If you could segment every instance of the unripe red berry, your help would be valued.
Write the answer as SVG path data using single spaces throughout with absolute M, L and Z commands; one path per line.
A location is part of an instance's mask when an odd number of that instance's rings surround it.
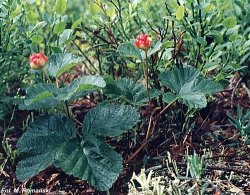
M 145 34 L 141 34 L 139 35 L 138 35 L 135 41 L 135 45 L 136 47 L 145 51 L 146 51 L 152 46 L 153 42 L 152 38 Z
M 33 53 L 35 54 L 31 54 L 29 58 L 30 67 L 33 69 L 38 70 L 40 70 L 44 68 L 48 60 L 47 56 L 46 56 L 42 53 Z

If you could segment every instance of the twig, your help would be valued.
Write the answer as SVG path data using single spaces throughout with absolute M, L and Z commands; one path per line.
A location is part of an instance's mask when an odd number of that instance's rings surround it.
M 108 44 L 108 46 L 109 44 L 111 48 L 112 47 L 116 49 L 116 47 L 111 43 L 113 42 L 111 42 L 108 40 L 107 40 L 96 33 L 92 32 L 94 31 L 89 28 L 85 26 L 84 27 L 83 29 L 79 29 L 84 31 L 85 30 L 92 33 L 93 35 L 103 41 L 103 42 Z
M 125 28 L 123 22 L 122 12 L 122 8 L 120 0 L 118 0 L 118 7 L 113 1 L 109 0 L 116 8 L 119 14 L 119 18 L 121 26 L 122 31 L 126 39 L 129 41 L 130 39 L 126 33 Z
M 73 120 L 77 122 L 79 125 L 83 126 L 83 122 L 82 124 L 80 121 L 73 117 Z
M 94 65 L 84 52 L 82 50 L 75 42 L 74 40 L 73 43 L 75 46 L 76 48 L 77 46 L 77 48 L 82 55 L 84 56 L 91 66 L 91 68 L 92 66 L 97 73 L 98 71 Z
M 174 48 L 173 52 L 175 55 L 176 51 L 177 39 L 176 38 L 175 31 L 174 26 L 175 28 L 175 23 L 176 22 L 172 21 L 172 32 L 174 43 L 174 47 L 172 48 Z M 165 7 L 170 16 L 171 16 L 171 11 L 169 10 L 167 2 L 165 2 Z M 175 58 L 172 59 L 176 59 L 176 63 L 177 67 L 179 67 L 178 60 Z
M 160 36 L 161 35 L 160 32 L 159 32 L 155 29 L 153 28 L 151 24 L 150 24 L 148 20 L 146 20 L 147 24 L 149 25 L 150 29 Z
M 179 98 L 175 98 L 172 102 L 167 105 L 157 116 L 157 117 L 161 115 L 163 113 L 174 103 L 175 103 L 175 101 Z
M 243 88 L 244 88 L 247 93 L 249 98 L 250 98 L 250 91 L 244 82 L 241 84 Z
M 204 120 L 203 121 L 199 128 L 198 127 L 197 132 L 200 131 L 200 130 L 208 119 L 211 113 L 211 109 L 208 114 Z
M 231 109 L 233 109 L 233 105 L 234 97 L 236 90 L 238 87 L 242 79 L 243 78 L 239 78 L 239 79 L 233 89 L 231 96 Z
M 175 98 L 172 102 L 165 107 L 160 113 L 153 118 L 153 114 L 151 114 L 148 127 L 145 139 L 144 138 L 143 142 L 139 148 L 125 161 L 125 165 L 126 164 L 134 158 L 145 146 L 148 142 L 149 135 L 152 133 L 151 130 L 152 123 L 153 119 L 159 118 L 157 117 L 159 116 L 175 102 L 178 98 Z
M 170 137 L 168 138 L 160 144 L 156 147 L 158 148 L 156 148 L 150 153 L 152 154 L 156 151 L 157 151 L 159 147 L 164 146 L 162 145 L 166 144 L 172 140 L 173 137 L 175 140 L 176 135 L 182 134 L 180 133 L 182 132 L 177 132 L 179 133 L 174 134 Z M 175 143 L 177 146 L 176 140 Z M 162 159 L 162 156 L 161 157 Z
M 184 43 L 183 39 L 184 37 L 184 33 L 186 32 L 181 32 L 180 37 L 176 45 L 176 48 L 174 53 L 173 54 L 173 59 L 175 59 L 180 52 L 182 48 L 183 43 Z
M 135 152 L 125 161 L 125 165 L 126 164 L 132 160 L 146 145 L 148 142 L 148 138 L 151 132 L 151 130 L 150 132 L 152 124 L 152 120 L 153 118 L 151 114 L 148 127 L 145 139 L 144 139 L 142 144 L 141 145 L 136 151 L 137 152 Z

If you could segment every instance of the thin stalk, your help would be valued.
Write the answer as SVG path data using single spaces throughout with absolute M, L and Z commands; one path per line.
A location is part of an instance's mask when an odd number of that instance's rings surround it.
M 86 59 L 94 70 L 97 72 L 98 72 L 98 71 L 94 65 L 88 57 L 81 48 L 81 47 L 77 45 L 75 41 L 73 41 L 73 43 L 75 46 L 79 51 Z
M 163 113 L 174 103 L 178 100 L 178 97 L 176 97 L 173 101 L 166 106 L 157 116 L 159 116 Z
M 42 71 L 42 72 L 45 76 L 47 80 L 51 83 L 52 83 L 52 82 L 45 69 L 40 70 Z
M 72 118 L 72 113 L 70 112 L 69 107 L 68 101 L 65 101 L 65 105 L 68 117 Z
M 73 118 L 71 113 L 69 109 L 68 102 L 64 102 L 62 101 L 60 102 L 62 106 L 65 113 L 69 118 Z M 41 70 L 43 74 L 44 74 L 46 78 L 49 82 L 49 83 L 53 84 L 53 83 L 47 73 L 46 70 L 43 69 Z M 77 135 L 79 138 L 80 140 L 81 138 L 81 134 L 76 130 Z
M 146 60 L 145 74 L 146 84 L 147 94 L 149 102 L 149 105 L 151 100 L 150 98 L 149 87 L 149 77 L 148 79 L 149 72 L 148 67 L 149 69 L 148 64 L 148 52 L 146 51 L 145 50 Z

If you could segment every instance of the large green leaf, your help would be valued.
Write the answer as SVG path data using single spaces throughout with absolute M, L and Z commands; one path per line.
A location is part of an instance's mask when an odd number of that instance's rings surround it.
M 22 136 L 19 140 L 17 144 L 17 148 L 20 153 L 20 162 L 18 163 L 16 173 L 18 180 L 24 181 L 32 177 L 49 166 L 53 164 L 56 154 L 59 153 L 63 146 L 63 144 L 75 137 L 75 133 L 76 131 L 73 122 L 65 117 L 61 116 L 51 116 L 49 117 L 41 117 L 36 120 L 27 130 Z
M 61 152 L 57 154 L 55 165 L 61 167 L 66 173 L 71 174 L 84 180 L 86 180 L 98 190 L 105 191 L 109 189 L 116 180 L 122 170 L 122 159 L 120 155 L 116 152 L 108 145 L 98 140 L 93 143 L 89 140 L 83 140 L 81 145 L 77 143 L 77 140 L 73 140 L 66 143 L 62 148 Z
M 49 83 L 40 83 L 29 88 L 28 88 L 26 97 L 22 104 L 20 104 L 19 109 L 23 110 L 25 109 L 29 110 L 38 109 L 43 109 L 52 108 L 56 106 L 61 102 L 59 101 L 66 101 L 78 98 L 86 95 L 100 88 L 104 88 L 106 84 L 103 78 L 99 76 L 86 76 L 73 80 L 69 85 L 62 88 L 58 88 L 54 85 Z
M 191 68 L 176 69 L 172 71 L 168 71 L 162 72 L 159 76 L 160 81 L 162 85 L 166 86 L 171 89 L 171 90 L 176 92 L 179 93 L 179 92 L 184 85 L 189 83 L 193 81 L 198 77 L 200 73 L 197 69 L 193 68 L 189 67 Z
M 106 86 L 106 83 L 102 77 L 98 76 L 93 76 L 89 75 L 91 76 L 86 76 L 78 78 L 73 81 L 67 86 L 61 89 L 59 100 L 71 100 L 76 98 L 81 97 Z
M 170 71 L 166 71 L 162 73 L 159 75 L 159 79 L 162 85 L 167 87 L 172 90 L 173 94 L 174 92 L 177 98 L 178 98 L 185 104 L 191 108 L 201 108 L 206 107 L 207 104 L 206 95 L 210 95 L 221 90 L 222 90 L 222 86 L 218 83 L 210 79 L 207 79 L 200 76 L 200 72 L 196 69 L 192 67 L 187 67 L 185 68 L 177 69 Z M 164 101 L 169 103 L 169 93 L 167 96 L 167 94 L 162 97 Z
M 111 98 L 118 99 L 122 99 L 132 104 L 139 105 L 139 106 L 142 105 L 146 102 L 148 102 L 148 99 L 147 92 L 146 88 L 142 85 L 133 81 L 134 80 L 123 79 L 119 79 L 121 80 L 107 80 L 107 85 L 105 89 L 105 95 L 106 95 Z M 154 98 L 160 95 L 160 92 L 157 90 L 151 89 L 150 92 L 150 97 L 153 98 Z
M 130 106 L 124 105 L 107 104 L 105 105 L 100 105 L 88 112 L 85 118 L 82 131 L 84 135 L 89 134 L 93 134 L 97 136 L 109 136 L 114 137 L 119 135 L 125 131 L 132 128 L 138 121 L 139 119 L 139 115 L 136 109 Z
M 179 96 L 182 102 L 188 106 L 188 107 L 193 108 L 202 108 L 206 107 L 207 103 L 206 97 L 205 94 L 202 93 L 190 92 L 189 93 L 179 94 Z
M 126 57 L 130 57 L 134 58 L 139 59 L 141 60 L 142 58 L 140 50 L 134 46 L 135 45 L 131 42 L 127 42 L 120 44 L 117 50 L 118 50 L 118 52 L 122 55 Z
M 54 107 L 58 105 L 60 101 L 56 98 L 60 91 L 55 85 L 47 83 L 39 83 L 39 84 L 32 86 L 27 90 L 27 94 L 23 103 L 19 105 L 19 109 L 23 110 L 26 109 L 30 110 L 37 109 L 43 109 L 50 108 Z
M 75 66 L 76 63 L 81 62 L 82 59 L 80 57 L 72 55 L 73 54 L 67 53 L 65 54 L 59 53 L 55 54 L 53 54 L 50 58 L 47 65 L 46 64 L 46 69 L 50 75 L 57 78 L 58 77 L 63 73 L 67 71 L 74 66 Z
M 17 146 L 18 150 L 20 153 L 20 160 L 18 164 L 16 173 L 17 177 L 20 181 L 24 181 L 32 177 L 50 165 L 54 165 L 61 168 L 67 173 L 88 181 L 92 185 L 98 190 L 105 191 L 109 189 L 118 177 L 122 169 L 122 157 L 114 151 L 111 147 L 102 141 L 103 136 L 116 136 L 133 127 L 137 122 L 139 118 L 139 115 L 136 109 L 129 106 L 114 105 L 108 104 L 110 105 L 100 105 L 90 111 L 86 116 L 83 123 L 83 138 L 76 137 L 76 129 L 72 120 L 65 117 L 56 115 L 40 117 L 31 125 L 19 140 Z

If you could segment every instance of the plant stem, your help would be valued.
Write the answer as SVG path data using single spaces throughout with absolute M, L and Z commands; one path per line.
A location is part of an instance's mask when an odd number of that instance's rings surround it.
M 153 120 L 153 118 L 151 114 L 149 121 L 149 123 L 147 131 L 146 136 L 143 141 L 143 142 L 139 148 L 125 161 L 125 165 L 126 164 L 132 160 L 147 144 L 148 143 L 148 139 L 150 135 L 152 132 L 151 133 L 151 128 Z
M 178 98 L 177 96 L 173 101 L 166 106 L 157 116 L 159 116 L 163 113 L 174 103 L 175 103 Z
M 68 103 L 66 102 L 61 101 L 61 104 L 65 113 L 65 115 L 66 113 L 68 117 L 71 118 L 72 118 L 72 117 L 69 110 Z M 49 83 L 53 84 L 51 80 L 46 71 L 47 70 L 42 69 L 42 71 L 44 74 L 46 78 L 49 82 Z
M 52 83 L 52 82 L 46 71 L 46 70 L 43 69 L 41 70 L 42 72 L 45 76 L 47 80 L 51 83 Z
M 149 105 L 151 100 L 150 98 L 149 87 L 149 77 L 148 79 L 149 72 L 148 67 L 149 69 L 148 64 L 148 53 L 149 52 L 145 51 L 146 59 L 145 58 L 146 62 L 145 73 L 146 84 L 147 94 L 149 102 Z
M 72 114 L 69 109 L 68 101 L 65 101 L 65 105 L 67 114 L 69 118 L 73 118 L 72 115 Z

